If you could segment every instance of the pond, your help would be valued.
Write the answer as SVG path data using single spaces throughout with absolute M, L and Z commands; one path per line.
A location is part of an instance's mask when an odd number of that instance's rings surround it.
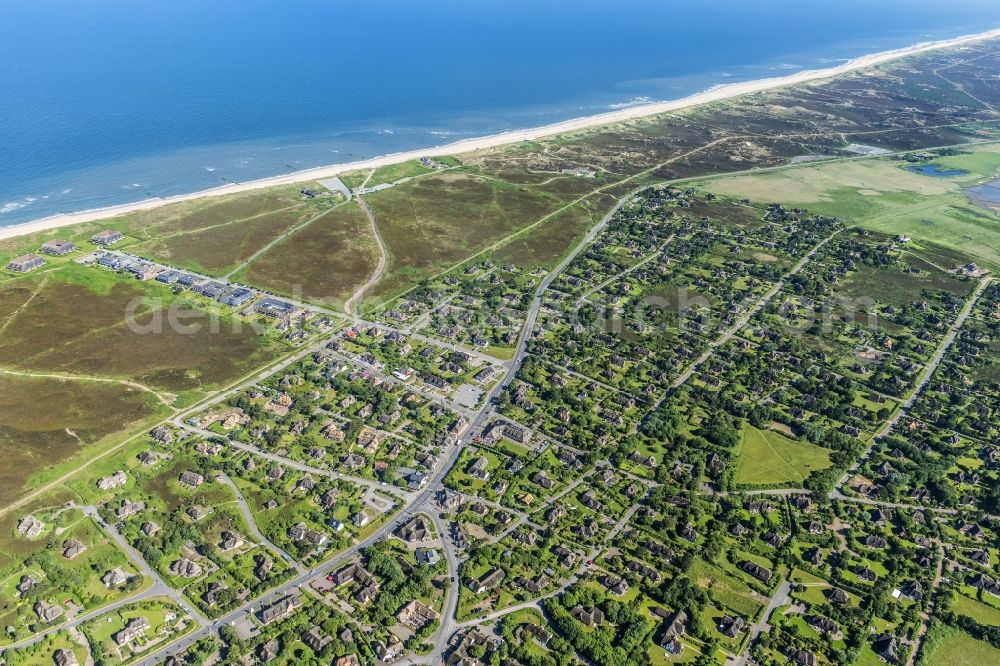
M 959 169 L 950 169 L 937 164 L 926 164 L 924 165 L 911 165 L 903 167 L 905 170 L 924 175 L 934 177 L 949 177 L 965 175 L 969 172 Z
M 971 188 L 963 191 L 970 200 L 981 205 L 990 204 L 1000 204 L 1000 179 L 999 179 Z

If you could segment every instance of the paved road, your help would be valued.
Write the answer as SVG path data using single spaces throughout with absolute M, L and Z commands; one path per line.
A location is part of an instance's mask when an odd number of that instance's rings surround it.
M 163 647 L 138 662 L 142 666 L 151 666 L 163 659 L 166 654 L 182 652 L 199 639 L 213 633 L 224 623 L 229 623 L 305 585 L 315 577 L 322 576 L 342 565 L 359 551 L 390 535 L 397 525 L 420 512 L 430 513 L 442 537 L 443 548 L 450 575 L 457 579 L 450 586 L 436 642 L 435 656 L 442 654 L 455 630 L 461 626 L 454 621 L 458 601 L 459 565 L 453 546 L 448 540 L 446 528 L 436 516 L 432 502 L 435 494 L 442 486 L 444 476 L 457 459 L 469 434 L 480 432 L 494 412 L 493 400 L 513 381 L 517 370 L 527 353 L 527 348 L 534 331 L 543 296 L 554 280 L 604 229 L 620 208 L 635 193 L 630 193 L 596 225 L 589 231 L 581 242 L 541 282 L 535 292 L 513 358 L 503 366 L 508 370 L 506 376 L 488 392 L 482 408 L 473 414 L 470 422 L 462 432 L 458 444 L 449 447 L 424 490 L 406 497 L 407 504 L 395 520 L 388 522 L 362 541 L 343 551 L 327 562 L 308 570 L 299 569 L 296 577 L 252 602 L 246 604 L 210 625 L 198 614 L 191 612 L 203 624 L 202 628 L 174 644 Z M 323 348 L 322 344 L 307 349 L 249 379 L 241 385 L 198 405 L 198 410 L 224 400 L 237 391 L 270 376 L 312 352 Z M 981 284 L 974 298 L 966 305 L 941 348 L 919 384 L 914 396 L 928 379 L 988 281 Z M 766 293 L 751 310 L 713 346 L 718 346 L 730 338 L 784 285 L 782 280 Z M 279 461 L 292 467 L 320 474 L 330 473 L 262 452 L 242 443 L 230 441 L 232 445 Z M 797 272 L 832 235 L 813 248 L 785 278 Z M 782 591 L 787 582 L 779 590 L 761 621 L 765 620 L 782 601 Z M 155 589 L 162 584 L 166 590 L 172 591 L 151 571 Z M 578 572 L 560 590 L 579 579 Z M 514 610 L 506 609 L 493 614 L 499 617 Z M 88 616 L 92 617 L 108 611 L 107 607 Z M 687 378 L 703 359 L 699 359 L 687 374 Z M 429 338 L 427 342 L 442 346 L 448 346 Z M 135 555 L 126 542 L 122 549 Z M 623 525 L 622 520 L 612 534 L 617 534 Z M 374 482 L 367 482 L 376 489 L 381 490 Z M 248 509 L 243 501 L 241 508 Z M 537 604 L 537 600 L 526 605 Z
M 326 575 L 343 565 L 359 551 L 372 545 L 384 538 L 388 537 L 395 528 L 399 521 L 395 520 L 386 523 L 366 538 L 341 552 L 325 563 L 303 572 L 284 584 L 268 592 L 252 602 L 244 604 L 221 618 L 213 624 L 189 635 L 177 643 L 165 646 L 136 663 L 142 666 L 151 666 L 159 662 L 169 653 L 181 653 L 200 639 L 215 633 L 221 625 L 231 623 L 265 606 L 306 585 L 314 578 Z M 427 490 L 420 495 L 420 499 L 409 507 L 403 515 L 408 516 L 425 505 L 431 496 L 431 491 Z
M 116 545 L 132 562 L 143 576 L 152 584 L 140 593 L 124 598 L 86 613 L 78 615 L 64 623 L 56 625 L 31 637 L 7 646 L 3 649 L 14 649 L 27 647 L 42 641 L 50 635 L 68 629 L 73 629 L 93 619 L 128 605 L 158 597 L 167 597 L 186 611 L 199 624 L 204 628 L 209 624 L 205 617 L 187 601 L 180 592 L 166 584 L 156 571 L 152 569 L 144 559 L 120 534 L 113 526 L 106 523 L 99 517 L 97 508 L 93 506 L 79 506 L 84 514 L 95 521 L 99 528 L 106 532 Z
M 576 302 L 577 307 L 581 306 L 583 302 L 595 293 L 603 289 L 613 283 L 632 273 L 646 264 L 662 255 L 668 245 L 674 238 L 676 234 L 672 234 L 662 242 L 658 248 L 634 264 L 598 284 L 581 295 Z
M 462 433 L 463 437 L 459 442 L 465 441 L 469 433 L 474 433 L 484 425 L 492 412 L 491 400 L 513 381 L 516 370 L 524 358 L 528 342 L 532 335 L 541 303 L 541 296 L 554 280 L 605 227 L 622 205 L 643 188 L 638 188 L 620 199 L 618 205 L 607 214 L 604 219 L 590 230 L 580 244 L 543 280 L 534 296 L 514 358 L 506 364 L 508 372 L 504 379 L 489 392 L 485 404 Z M 363 541 L 342 552 L 326 563 L 302 573 L 290 582 L 272 591 L 251 604 L 246 604 L 210 627 L 203 628 L 178 643 L 161 648 L 137 663 L 146 666 L 160 661 L 167 652 L 178 652 L 184 650 L 200 638 L 217 629 L 224 622 L 231 622 L 260 604 L 272 601 L 309 581 L 312 577 L 321 575 L 337 567 L 353 556 L 359 550 L 388 535 L 399 521 L 393 521 L 382 526 Z M 432 509 L 431 501 L 435 492 L 441 487 L 441 481 L 459 455 L 461 448 L 460 444 L 451 447 L 437 468 L 425 490 L 408 498 L 411 502 L 401 515 L 402 521 L 422 510 Z M 290 356 L 278 364 L 265 369 L 239 385 L 225 389 L 212 398 L 186 410 L 188 414 L 225 400 L 236 392 L 277 372 L 323 346 L 317 345 Z M 437 346 L 460 348 L 431 338 L 378 323 L 379 327 L 389 330 L 397 330 Z M 342 314 L 309 304 L 295 303 L 313 310 L 342 318 Z M 34 494 L 4 508 L 0 513 L 5 513 L 33 497 Z M 752 169 L 754 173 L 789 168 L 783 166 L 767 169 Z M 352 322 L 367 325 L 373 324 L 356 317 L 351 317 Z M 105 607 L 94 614 L 106 613 L 112 607 Z M 930 374 L 930 368 L 921 382 L 920 388 Z M 481 353 L 474 350 L 464 350 L 482 357 Z M 943 349 L 934 363 L 935 367 L 943 354 Z M 949 344 L 954 335 L 954 330 L 949 333 Z M 446 554 L 454 555 L 446 545 Z M 52 486 L 47 486 L 37 492 L 43 492 Z M 62 483 L 66 479 L 58 479 L 55 484 Z M 488 356 L 492 363 L 498 360 Z M 133 599 L 123 603 L 132 603 Z
M 839 489 L 857 472 L 862 463 L 870 454 L 879 439 L 889 433 L 901 417 L 907 412 L 928 382 L 939 365 L 982 294 L 991 282 L 992 278 L 983 279 L 965 304 L 939 345 L 932 359 L 924 368 L 920 377 L 899 410 L 879 429 L 868 448 L 829 494 L 829 498 L 870 505 L 902 509 L 928 511 L 947 514 L 956 514 L 957 510 L 887 502 L 844 496 Z M 770 628 L 769 621 L 776 608 L 787 603 L 790 586 L 789 581 L 784 581 L 775 594 L 761 618 L 752 628 L 747 650 L 736 659 L 735 666 L 745 666 L 749 658 L 749 651 L 761 633 Z M 907 666 L 912 666 L 914 660 L 930 622 L 930 613 L 922 613 L 922 622 L 912 650 L 908 656 Z M 944 551 L 938 542 L 938 564 L 931 591 L 935 590 L 942 579 Z M 798 494 L 798 490 L 766 491 L 771 495 L 785 495 Z
M 446 523 L 436 513 L 432 513 L 432 519 L 439 536 L 445 556 L 449 576 L 448 591 L 443 606 L 440 625 L 435 642 L 435 648 L 431 655 L 443 655 L 450 639 L 457 628 L 455 621 L 457 613 L 461 583 L 460 564 Z
M 65 623 L 53 626 L 31 637 L 3 647 L 4 650 L 15 650 L 37 644 L 52 634 L 77 627 L 88 621 L 114 611 L 125 606 L 139 602 L 167 595 L 155 584 L 145 591 L 130 597 L 122 599 L 89 612 L 75 617 Z
M 760 634 L 765 631 L 769 631 L 771 627 L 770 621 L 776 609 L 788 603 L 790 599 L 791 584 L 788 580 L 784 580 L 776 591 L 758 622 L 751 627 L 750 632 L 750 636 L 746 649 L 735 661 L 735 666 L 746 666 L 749 659 L 750 651 Z
M 428 389 L 425 389 L 413 381 L 404 381 L 393 375 L 385 372 L 380 368 L 365 362 L 357 358 L 351 358 L 342 353 L 326 350 L 323 353 L 341 362 L 346 363 L 369 370 L 385 382 L 401 387 L 424 398 L 443 405 L 468 419 L 474 412 L 469 408 L 456 402 L 452 397 L 436 393 Z
M 164 420 L 161 424 L 174 423 L 176 419 L 182 419 L 228 399 L 233 395 L 271 376 L 311 354 L 324 349 L 326 343 L 338 336 L 326 337 L 320 342 L 304 348 L 257 370 L 251 375 L 239 380 L 191 406 L 174 416 Z M 61 485 L 80 472 L 80 470 L 114 454 L 143 434 L 138 433 L 127 440 L 106 450 L 90 459 L 77 468 L 37 488 L 0 508 L 0 517 L 19 508 Z M 425 335 L 414 333 L 380 322 L 374 322 L 351 316 L 348 320 L 355 325 L 366 327 L 375 325 L 386 331 L 395 331 L 440 348 L 462 351 L 483 361 L 508 367 L 510 363 L 456 343 L 448 343 Z M 300 309 L 307 309 L 328 315 L 340 321 L 345 321 L 345 314 L 314 305 L 279 296 L 269 295 L 274 298 L 291 304 Z M 229 283 L 225 279 L 202 276 L 208 279 L 223 283 Z M 167 268 L 174 268 L 166 264 L 152 262 Z M 118 251 L 108 251 L 113 254 L 125 255 Z
M 422 511 L 433 511 L 432 501 L 436 491 L 443 487 L 442 480 L 460 454 L 462 443 L 469 433 L 480 431 L 493 411 L 492 401 L 512 380 L 512 369 L 519 363 L 525 352 L 529 331 L 533 329 L 534 320 L 532 316 L 513 359 L 507 363 L 473 350 L 466 350 L 485 361 L 502 364 L 508 371 L 507 377 L 487 392 L 482 409 L 472 413 L 472 419 L 460 434 L 459 443 L 448 448 L 422 493 L 404 494 L 402 498 L 409 503 L 394 521 L 388 522 L 362 541 L 338 554 L 326 563 L 300 573 L 290 581 L 249 603 L 243 605 L 212 624 L 205 626 L 175 643 L 164 646 L 136 662 L 141 666 L 151 666 L 162 660 L 166 654 L 183 652 L 198 640 L 215 632 L 224 624 L 234 622 L 254 609 L 278 599 L 315 578 L 326 574 L 344 563 L 359 551 L 390 535 L 400 521 L 404 521 Z M 184 424 L 183 419 L 193 413 L 222 402 L 232 395 L 269 377 L 307 356 L 325 347 L 326 340 L 297 353 L 174 417 L 172 423 L 217 439 L 217 434 Z M 229 439 L 230 445 L 274 460 L 290 467 L 317 474 L 339 476 L 373 489 L 399 495 L 403 492 L 393 487 L 383 487 L 373 481 L 348 477 L 262 452 L 248 445 Z M 435 346 L 460 349 L 458 345 L 444 343 L 422 335 L 409 333 L 413 336 Z M 458 561 L 450 546 L 444 545 L 445 555 L 457 578 Z M 451 636 L 443 630 L 452 628 L 451 621 L 443 621 L 437 642 L 443 647 Z M 449 594 L 450 617 L 454 617 L 458 591 L 456 582 Z M 536 316 L 541 293 L 552 282 L 555 270 L 539 288 L 533 312 Z M 354 316 L 353 321 L 363 325 L 374 324 Z M 597 232 L 596 228 L 584 241 L 590 243 Z M 610 214 L 599 226 L 604 227 L 610 218 Z M 379 323 L 380 327 L 387 330 L 397 330 Z M 323 310 L 310 305 L 303 305 L 314 310 Z M 339 317 L 339 313 L 327 312 Z
M 116 543 L 120 550 L 126 554 L 139 569 L 141 573 L 154 582 L 154 587 L 162 594 L 171 598 L 194 617 L 199 624 L 207 627 L 208 621 L 201 612 L 189 604 L 182 594 L 164 582 L 160 576 L 117 530 L 114 525 L 105 523 L 99 516 L 97 507 L 91 506 L 80 507 L 85 514 L 93 518 L 98 524 Z
M 257 371 L 251 376 L 238 380 L 232 385 L 176 414 L 165 419 L 156 425 L 174 424 L 191 415 L 228 399 L 233 395 L 273 375 L 310 354 L 322 349 L 326 341 L 320 344 L 300 350 Z M 140 431 L 122 442 L 85 461 L 81 465 L 61 476 L 35 489 L 0 509 L 0 517 L 34 500 L 71 479 L 83 469 L 118 452 L 126 446 L 145 434 Z
M 542 296 L 552 283 L 603 230 L 623 205 L 645 187 L 632 191 L 619 200 L 618 204 L 598 223 L 592 227 L 578 244 L 541 282 L 536 290 L 529 308 L 517 347 L 511 361 L 509 371 L 502 382 L 497 385 L 490 396 L 498 394 L 512 382 L 521 363 L 526 353 L 528 343 L 533 333 L 542 301 Z
M 714 355 L 715 351 L 730 340 L 751 321 L 754 316 L 784 287 L 787 280 L 797 274 L 809 262 L 816 252 L 824 246 L 837 235 L 847 229 L 840 229 L 825 238 L 816 245 L 787 273 L 764 294 L 758 300 L 750 309 L 733 324 L 718 338 L 712 342 L 702 355 L 689 365 L 683 373 L 675 379 L 670 387 L 675 389 L 686 383 L 698 368 Z
M 292 565 L 299 574 L 304 573 L 304 567 L 286 552 L 271 541 L 260 531 L 256 523 L 251 510 L 242 493 L 238 487 L 227 474 L 221 471 L 216 474 L 218 480 L 231 489 L 236 497 L 238 505 L 251 532 L 257 540 L 257 541 L 273 551 L 281 555 L 285 561 Z
M 436 492 L 445 473 L 453 465 L 461 450 L 461 442 L 465 441 L 467 435 L 481 432 L 495 410 L 494 401 L 506 387 L 510 385 L 527 352 L 528 343 L 533 333 L 542 300 L 542 296 L 554 280 L 597 236 L 604 229 L 620 208 L 635 193 L 631 193 L 625 197 L 597 224 L 591 229 L 574 249 L 541 281 L 534 294 L 517 346 L 507 369 L 507 373 L 502 381 L 498 382 L 486 395 L 482 407 L 466 428 L 458 445 L 452 447 L 448 464 L 441 467 L 440 478 L 436 478 L 434 483 L 428 485 L 428 493 Z M 436 640 L 436 655 L 441 656 L 451 636 L 450 632 L 455 628 L 454 611 L 447 617 L 442 616 L 442 621 Z M 446 558 L 455 557 L 447 540 L 443 540 Z M 457 579 L 453 586 L 460 584 L 460 579 Z M 427 498 L 434 495 L 424 493 Z M 456 557 L 454 566 L 458 567 Z
M 540 602 L 561 592 L 564 588 L 560 586 L 559 590 L 554 591 L 538 598 L 510 606 L 505 608 L 474 619 L 465 621 L 456 625 L 461 628 L 467 628 L 472 627 L 499 619 L 511 614 L 522 610 L 531 609 L 542 612 Z
M 221 618 L 213 624 L 189 635 L 177 643 L 165 646 L 137 662 L 137 666 L 152 666 L 162 660 L 169 653 L 176 654 L 184 651 L 198 640 L 215 632 L 224 624 L 231 623 L 309 583 L 314 578 L 324 576 L 344 564 L 358 552 L 389 536 L 397 527 L 418 513 L 424 512 L 430 514 L 433 510 L 433 497 L 442 486 L 443 478 L 451 468 L 461 452 L 461 444 L 447 446 L 446 451 L 423 490 L 410 496 L 408 505 L 391 521 L 384 524 L 363 540 L 339 553 L 331 559 L 304 572 L 251 602 L 246 603 Z M 484 423 L 490 409 L 488 400 L 479 416 L 460 433 L 459 443 L 463 441 L 467 434 Z M 497 384 L 490 397 L 500 390 Z
M 231 438 L 227 438 L 227 444 L 231 447 L 282 465 L 288 468 L 318 476 L 345 480 L 360 486 L 405 500 L 410 494 L 406 491 L 391 485 L 383 485 L 373 480 L 349 475 L 327 469 L 318 468 L 283 456 L 263 451 L 256 447 Z M 184 423 L 175 423 L 178 427 L 216 441 L 221 436 L 216 433 Z
M 993 277 L 987 277 L 980 281 L 979 285 L 967 301 L 942 340 L 930 362 L 926 365 L 919 379 L 910 393 L 896 412 L 875 434 L 870 444 L 848 471 L 843 475 L 836 485 L 833 492 L 837 492 L 855 475 L 862 464 L 870 455 L 879 440 L 891 431 L 900 418 L 907 412 L 928 382 L 975 306 L 982 294 L 992 281 Z

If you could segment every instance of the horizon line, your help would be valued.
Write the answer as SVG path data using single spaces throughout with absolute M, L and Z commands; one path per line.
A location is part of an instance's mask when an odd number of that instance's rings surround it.
M 222 196 L 283 185 L 290 185 L 334 177 L 349 171 L 392 165 L 429 155 L 457 155 L 629 121 L 775 89 L 831 78 L 922 53 L 960 46 L 968 43 L 1000 37 L 1000 27 L 984 31 L 941 40 L 918 42 L 907 46 L 855 57 L 829 67 L 803 70 L 785 75 L 728 83 L 717 83 L 695 93 L 679 98 L 631 105 L 596 114 L 572 118 L 532 128 L 518 129 L 463 139 L 446 144 L 395 152 L 354 161 L 307 168 L 289 173 L 239 182 L 231 181 L 226 185 L 165 197 L 153 197 L 127 203 L 57 214 L 0 227 L 0 240 L 101 220 L 200 198 Z

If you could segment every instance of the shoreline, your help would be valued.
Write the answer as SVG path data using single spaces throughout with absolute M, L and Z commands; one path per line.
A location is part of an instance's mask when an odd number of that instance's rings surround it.
M 286 174 L 226 185 L 190 193 L 161 198 L 151 198 L 129 203 L 51 216 L 0 228 L 0 241 L 77 224 L 112 218 L 134 212 L 154 209 L 166 205 L 206 197 L 222 196 L 282 185 L 289 185 L 333 177 L 348 171 L 381 167 L 431 155 L 459 154 L 636 119 L 734 98 L 750 94 L 834 77 L 921 53 L 954 47 L 973 42 L 1000 37 L 1000 28 L 944 40 L 921 42 L 909 46 L 861 56 L 828 68 L 805 70 L 788 75 L 727 84 L 720 84 L 682 98 L 631 106 L 594 115 L 574 118 L 538 127 L 511 131 L 413 150 L 392 153 L 372 158 L 311 168 Z

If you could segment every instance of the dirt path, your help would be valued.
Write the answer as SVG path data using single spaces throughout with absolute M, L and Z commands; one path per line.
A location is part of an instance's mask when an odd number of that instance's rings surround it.
M 42 378 L 66 381 L 74 381 L 108 383 L 118 384 L 143 391 L 152 394 L 164 405 L 176 412 L 178 410 L 172 406 L 176 396 L 169 393 L 160 393 L 149 387 L 133 381 L 110 378 L 56 373 L 37 373 L 0 368 L 0 376 L 7 375 L 31 378 Z
M 204 399 L 165 419 L 159 424 L 168 424 L 175 418 L 189 415 L 222 401 L 228 396 L 278 371 L 299 360 L 308 354 L 318 350 L 318 346 L 297 350 L 235 380 L 227 386 L 212 393 Z M 133 434 L 120 442 L 84 461 L 66 473 L 31 490 L 19 498 L 0 508 L 0 517 L 34 500 L 62 484 L 101 460 L 114 454 L 145 434 L 145 429 Z
M 362 196 L 356 194 L 356 200 L 368 219 L 375 239 L 379 249 L 379 257 L 377 265 L 374 271 L 367 281 L 345 302 L 344 308 L 348 315 L 357 316 L 356 305 L 371 288 L 380 281 L 384 274 L 387 262 L 388 250 L 377 224 L 375 216 Z
M 330 213 L 346 203 L 346 202 L 334 205 L 298 224 L 294 225 L 255 252 L 231 271 L 221 277 L 227 280 L 231 279 L 233 276 L 247 267 L 261 256 L 269 251 L 275 246 L 289 237 Z
M 48 283 L 50 276 L 46 275 L 27 299 L 19 306 L 7 316 L 2 325 L 0 325 L 0 333 L 3 333 L 12 322 L 16 319 L 23 309 L 29 305 L 38 295 Z
M 245 218 L 241 218 L 197 228 L 193 229 L 185 229 L 160 236 L 148 237 L 148 235 L 130 247 L 135 248 L 144 246 L 155 241 L 162 241 L 181 236 L 197 234 L 215 229 L 245 223 L 263 217 L 286 211 L 298 209 L 304 207 L 304 203 L 299 203 L 276 209 L 265 211 Z M 169 224 L 169 222 L 163 222 L 151 226 L 142 231 L 147 232 L 158 228 L 164 224 Z

